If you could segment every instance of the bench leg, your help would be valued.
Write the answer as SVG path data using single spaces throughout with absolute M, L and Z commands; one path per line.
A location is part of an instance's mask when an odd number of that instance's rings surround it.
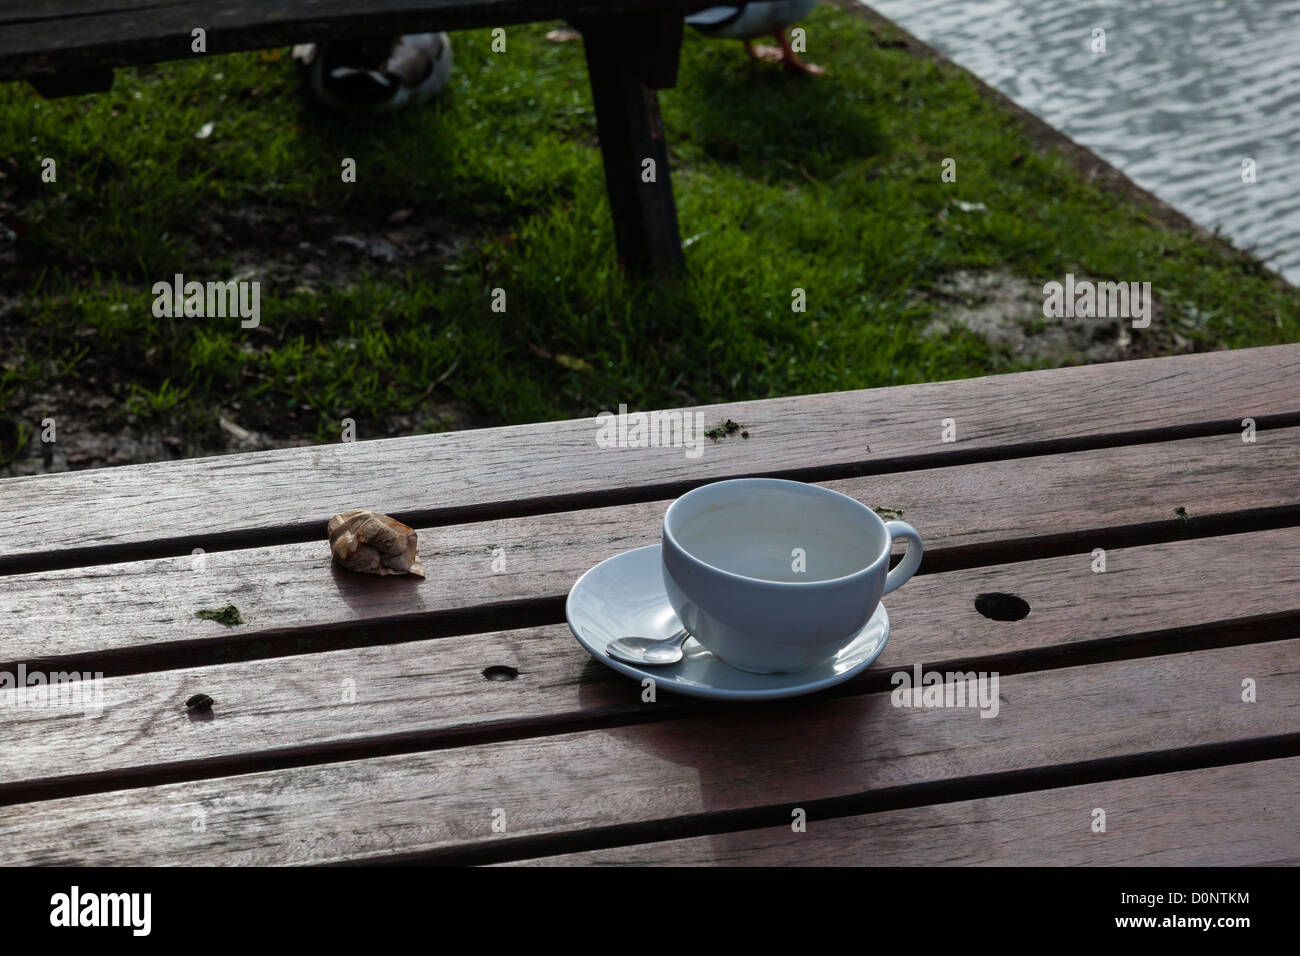
M 675 84 L 682 34 L 682 13 L 675 13 L 594 18 L 575 24 L 582 30 L 619 260 L 631 272 L 665 275 L 680 274 L 685 266 L 669 173 L 667 149 L 656 90 Z

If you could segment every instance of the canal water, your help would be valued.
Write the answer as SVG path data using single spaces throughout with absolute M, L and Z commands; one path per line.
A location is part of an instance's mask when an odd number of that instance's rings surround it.
M 1238 248 L 1251 248 L 1292 283 L 1300 283 L 1300 50 L 1300 0 L 866 0 L 870 6 L 1111 163 L 1147 189 L 1206 227 L 1218 227 Z M 1254 183 L 1243 182 L 1243 161 L 1253 161 Z M 1098 37 L 1104 38 L 1105 52 L 1094 52 Z

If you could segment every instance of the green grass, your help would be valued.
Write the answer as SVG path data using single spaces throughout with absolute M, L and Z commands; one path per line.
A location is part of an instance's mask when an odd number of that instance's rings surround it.
M 164 422 L 192 440 L 212 432 L 221 413 L 277 436 L 337 440 L 341 418 L 354 418 L 359 438 L 448 427 L 451 407 L 473 423 L 513 423 L 591 414 L 619 403 L 645 408 L 947 379 L 1024 367 L 971 332 L 922 336 L 937 306 L 925 294 L 954 270 L 998 268 L 1041 281 L 1076 274 L 1152 282 L 1156 298 L 1198 349 L 1300 341 L 1300 299 L 1251 260 L 1218 244 L 1162 229 L 1141 208 L 1086 183 L 1060 156 L 1039 151 L 1007 113 L 984 99 L 965 75 L 897 49 L 862 20 L 825 5 L 808 22 L 809 58 L 831 69 L 811 82 L 747 60 L 740 46 L 687 35 L 678 86 L 661 94 L 690 276 L 681 285 L 641 284 L 618 274 L 581 45 L 546 42 L 547 25 L 509 29 L 507 53 L 492 53 L 488 31 L 454 34 L 455 72 L 439 102 L 385 119 L 339 119 L 312 104 L 283 50 L 120 71 L 110 94 L 45 102 L 23 84 L 5 84 L 0 119 L 0 220 L 16 234 L 17 253 L 5 256 L 0 228 L 0 463 L 20 452 L 38 427 L 29 410 L 52 386 L 104 397 L 101 424 Z M 150 286 L 180 271 L 193 280 L 225 279 L 262 267 L 261 328 L 244 331 L 236 319 L 154 319 Z M 375 236 L 411 225 L 448 248 L 384 266 L 330 241 L 328 230 Z M 987 214 L 941 214 L 955 199 L 987 204 Z M 40 182 L 41 160 L 57 159 L 57 183 Z M 357 183 L 341 182 L 342 158 L 357 160 Z M 944 157 L 957 159 L 957 183 L 939 179 Z M 806 313 L 790 309 L 795 288 L 806 290 Z M 506 291 L 506 312 L 490 309 L 495 288 Z M 392 212 L 409 209 L 407 225 L 385 224 Z

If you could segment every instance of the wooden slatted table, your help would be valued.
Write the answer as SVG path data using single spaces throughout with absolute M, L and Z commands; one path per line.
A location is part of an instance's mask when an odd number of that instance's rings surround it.
M 0 863 L 242 864 L 425 860 L 470 863 L 1297 863 L 1300 852 L 1300 345 L 707 407 L 709 426 L 730 418 L 748 428 L 688 459 L 680 448 L 599 448 L 593 419 L 3 480 L 0 488 L 0 672 L 101 672 L 102 712 L 92 717 L 59 704 L 0 704 Z M 661 695 L 646 703 L 639 684 L 590 659 L 563 624 L 563 598 L 578 576 L 605 557 L 658 540 L 660 518 L 673 496 L 714 479 L 771 474 L 821 483 L 905 516 L 928 541 L 922 573 L 886 600 L 894 628 L 883 655 L 858 678 L 818 695 L 772 703 L 724 704 Z M 332 567 L 323 531 L 329 515 L 356 505 L 386 511 L 418 527 L 427 579 L 368 578 Z M 999 673 L 997 717 L 973 709 L 893 707 L 891 674 L 922 668 Z M 1013 593 L 1031 606 L 1023 620 L 994 621 L 975 610 L 977 594 Z M 193 615 L 231 602 L 246 622 L 231 628 Z M 183 701 L 200 692 L 217 702 L 206 718 L 187 715 Z M 956 442 L 941 441 L 945 419 L 956 425 Z

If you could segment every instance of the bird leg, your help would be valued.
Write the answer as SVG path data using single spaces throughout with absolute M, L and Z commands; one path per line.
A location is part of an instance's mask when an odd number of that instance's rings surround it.
M 758 61 L 774 62 L 778 63 L 782 61 L 783 57 L 781 48 L 763 45 L 755 45 L 751 40 L 747 39 L 743 41 L 747 52 L 751 59 Z
M 801 62 L 792 48 L 785 28 L 777 28 L 774 34 L 780 46 L 780 61 L 785 69 L 790 72 L 803 73 L 813 75 L 821 75 L 827 71 L 818 65 Z

